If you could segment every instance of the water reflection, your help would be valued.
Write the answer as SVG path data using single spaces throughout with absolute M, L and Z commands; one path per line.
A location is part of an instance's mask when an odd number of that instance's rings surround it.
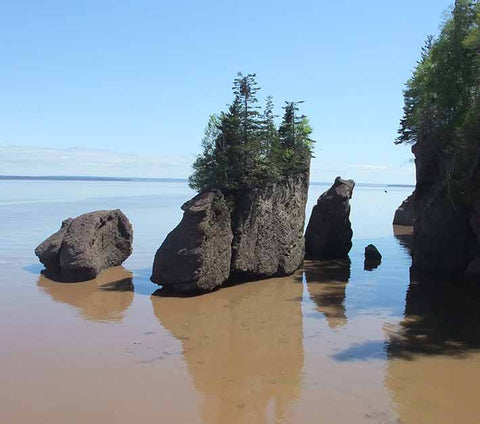
M 317 306 L 317 310 L 325 315 L 330 328 L 336 328 L 341 327 L 347 324 L 345 304 L 346 287 L 350 277 L 350 259 L 343 259 L 341 260 L 313 261 L 305 261 L 304 266 L 304 273 L 310 298 L 314 301 Z
M 413 227 L 409 226 L 393 225 L 393 232 L 394 236 L 398 241 L 404 250 L 406 250 L 411 256 L 411 252 L 413 240 Z
M 400 325 L 399 331 L 392 335 L 388 344 L 388 352 L 391 357 L 399 357 L 412 358 L 415 353 L 422 354 L 463 355 L 467 350 L 480 348 L 480 291 L 462 283 L 443 282 L 438 280 L 426 280 L 411 270 L 410 285 L 407 292 L 404 318 Z
M 37 286 L 50 295 L 55 301 L 68 304 L 80 310 L 82 316 L 89 320 L 108 322 L 121 321 L 125 312 L 132 303 L 134 295 L 134 287 L 132 279 L 132 274 L 120 266 L 103 271 L 96 279 L 85 282 L 77 283 L 63 283 L 52 281 L 42 274 L 39 278 Z
M 181 298 L 152 296 L 154 313 L 164 327 L 172 333 L 183 344 L 183 354 L 195 386 L 202 396 L 201 410 L 205 422 L 223 424 L 245 423 L 284 422 L 294 400 L 300 392 L 301 373 L 304 362 L 301 302 L 303 286 L 293 276 L 239 285 L 195 298 Z
M 410 280 L 410 285 L 407 292 L 404 317 L 398 326 L 385 327 L 387 335 L 386 350 L 389 358 L 385 383 L 386 387 L 391 393 L 402 423 L 409 424 L 429 423 L 448 424 L 456 422 L 476 424 L 480 415 L 480 404 L 477 398 L 476 383 L 480 377 L 480 292 L 460 283 L 448 282 L 421 278 L 412 270 Z

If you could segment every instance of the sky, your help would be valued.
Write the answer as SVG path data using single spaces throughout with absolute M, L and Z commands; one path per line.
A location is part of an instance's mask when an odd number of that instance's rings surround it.
M 331 181 L 338 175 L 365 183 L 412 184 L 415 178 L 410 146 L 394 146 L 403 105 L 402 90 L 419 56 L 421 46 L 429 34 L 436 34 L 452 1 L 442 0 L 352 0 L 242 1 L 86 0 L 70 1 L 17 1 L 1 2 L 0 26 L 0 175 L 70 175 L 185 178 L 191 173 L 191 163 L 199 152 L 203 131 L 210 114 L 225 110 L 232 97 L 232 82 L 238 71 L 256 74 L 261 90 L 258 97 L 273 96 L 278 115 L 285 100 L 306 100 L 301 109 L 309 118 L 314 130 L 312 137 L 316 142 L 311 181 Z

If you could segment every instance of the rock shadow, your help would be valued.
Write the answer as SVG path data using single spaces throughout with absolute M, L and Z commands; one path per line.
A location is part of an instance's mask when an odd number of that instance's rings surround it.
M 305 261 L 304 266 L 304 273 L 310 298 L 317 306 L 317 310 L 325 315 L 329 327 L 333 329 L 343 326 L 347 324 L 346 310 L 345 305 L 346 289 L 350 276 L 350 270 L 351 264 L 350 259 L 311 261 Z
M 82 317 L 88 320 L 103 322 L 113 322 L 122 320 L 126 311 L 130 306 L 134 297 L 134 289 L 132 273 L 120 266 L 103 271 L 96 279 L 90 281 L 75 283 L 63 283 L 50 280 L 43 274 L 38 278 L 37 286 L 44 292 L 49 294 L 54 301 L 70 305 L 79 310 Z
M 387 351 L 390 358 L 399 357 L 412 360 L 416 354 L 425 355 L 452 355 L 461 356 L 466 354 L 470 350 L 480 349 L 480 289 L 454 280 L 444 281 L 423 275 L 419 275 L 413 268 L 410 272 L 410 284 L 407 291 L 404 318 L 400 324 L 398 330 L 391 333 L 387 345 Z
M 183 355 L 194 385 L 201 396 L 200 406 L 204 422 L 211 423 L 263 423 L 267 421 L 284 422 L 293 401 L 297 398 L 300 391 L 304 359 L 303 346 L 303 331 L 301 303 L 291 300 L 302 296 L 303 286 L 296 281 L 296 277 L 285 277 L 265 280 L 229 287 L 198 297 L 151 296 L 154 313 L 164 328 L 182 343 Z

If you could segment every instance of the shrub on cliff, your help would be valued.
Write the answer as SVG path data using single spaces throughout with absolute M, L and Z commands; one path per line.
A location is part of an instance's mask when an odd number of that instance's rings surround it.
M 193 165 L 193 173 L 189 179 L 190 186 L 196 190 L 219 189 L 225 192 L 233 192 L 240 189 L 257 187 L 271 181 L 277 181 L 289 175 L 308 171 L 312 151 L 311 128 L 305 115 L 300 115 L 298 105 L 302 102 L 286 102 L 282 121 L 279 127 L 276 126 L 273 102 L 271 96 L 267 97 L 264 108 L 260 108 L 256 95 L 259 89 L 254 74 L 243 75 L 239 73 L 233 84 L 234 99 L 225 112 L 210 116 L 202 142 L 203 151 L 196 159 Z

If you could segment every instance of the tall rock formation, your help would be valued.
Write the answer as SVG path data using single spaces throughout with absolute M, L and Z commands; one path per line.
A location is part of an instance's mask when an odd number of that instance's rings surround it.
M 475 236 L 477 217 L 474 200 L 473 205 L 458 201 L 458 196 L 470 192 L 472 197 L 478 199 L 478 182 L 475 176 L 478 172 L 478 163 L 476 172 L 465 170 L 466 174 L 470 173 L 470 187 L 462 187 L 462 194 L 458 189 L 454 191 L 449 187 L 448 164 L 448 157 L 436 150 L 434 143 L 416 143 L 411 149 L 415 155 L 417 185 L 416 183 L 414 207 L 415 211 L 415 220 L 412 255 L 414 269 L 426 271 L 430 273 L 450 273 L 454 274 L 463 273 L 468 266 L 479 254 L 479 243 Z
M 344 180 L 337 176 L 331 188 L 319 197 L 317 203 L 314 207 L 305 233 L 305 249 L 306 257 L 310 259 L 328 259 L 343 258 L 347 256 L 352 246 L 351 238 L 353 234 L 349 217 L 350 213 L 350 202 L 355 184 L 353 180 Z
M 301 265 L 304 254 L 304 239 L 303 234 L 308 187 L 308 174 L 289 176 L 281 183 L 273 183 L 240 195 L 234 209 L 233 218 L 234 238 L 232 246 L 232 273 L 236 279 L 244 279 L 288 275 L 294 272 Z
M 159 284 L 181 293 L 211 290 L 221 285 L 228 279 L 230 272 L 232 233 L 230 212 L 222 193 L 216 189 L 199 194 L 182 206 L 184 213 L 182 220 L 179 224 L 167 237 L 155 255 L 151 280 L 155 283 Z
M 291 274 L 301 266 L 304 254 L 304 241 L 303 234 L 309 177 L 308 172 L 286 177 L 279 181 L 224 197 L 219 191 L 209 191 L 201 193 L 185 204 L 182 208 L 185 212 L 182 221 L 167 237 L 155 256 L 151 280 L 167 289 L 183 293 L 192 293 L 212 290 L 220 286 L 230 279 L 236 282 Z

